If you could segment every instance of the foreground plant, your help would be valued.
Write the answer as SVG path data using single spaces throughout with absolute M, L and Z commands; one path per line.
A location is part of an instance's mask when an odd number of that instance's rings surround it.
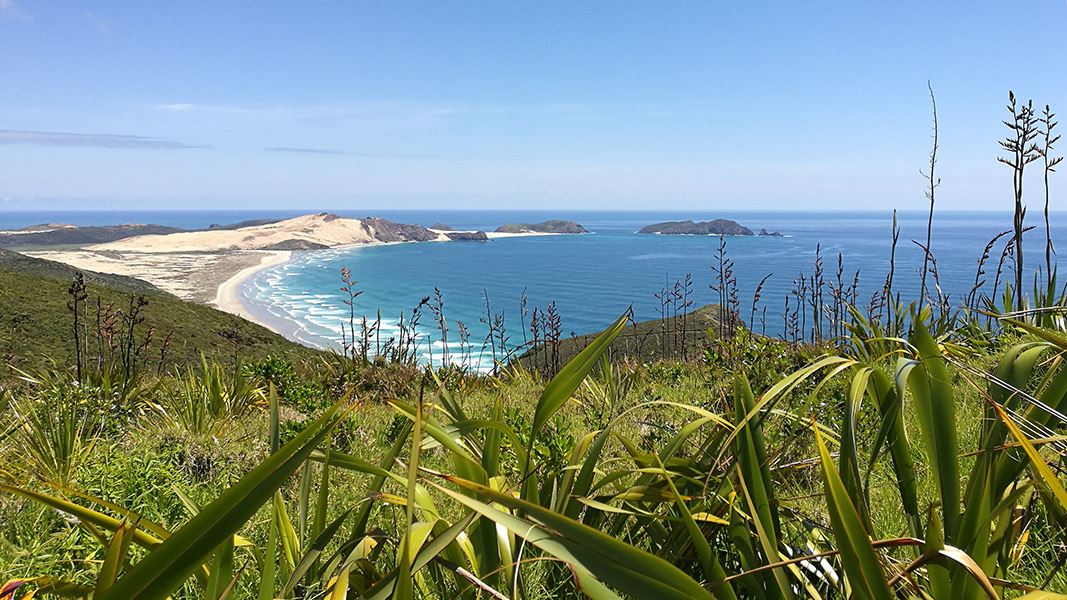
M 49 494 L 19 485 L 3 485 L 0 490 L 70 513 L 101 541 L 103 556 L 93 586 L 48 577 L 10 582 L 12 594 L 26 590 L 80 597 L 160 599 L 179 593 L 218 600 L 241 592 L 265 600 L 273 598 L 515 598 L 526 597 L 657 598 L 999 598 L 1015 590 L 1056 598 L 1011 580 L 1029 542 L 1048 533 L 1036 530 L 1038 515 L 1063 526 L 1067 495 L 1047 456 L 1064 441 L 1050 428 L 1067 407 L 1067 370 L 1060 355 L 1067 347 L 1063 334 L 1015 322 L 1040 339 L 1008 350 L 993 373 L 985 373 L 960 360 L 963 346 L 932 337 L 918 316 L 909 342 L 855 329 L 848 355 L 828 355 L 754 393 L 744 372 L 735 373 L 728 405 L 718 412 L 696 397 L 690 404 L 649 398 L 627 403 L 633 381 L 605 361 L 607 350 L 628 322 L 623 315 L 546 384 L 527 424 L 506 418 L 499 399 L 487 418 L 470 417 L 462 399 L 428 370 L 415 403 L 389 402 L 405 423 L 377 463 L 333 448 L 328 436 L 348 414 L 343 404 L 334 405 L 287 444 L 280 444 L 279 399 L 273 388 L 267 393 L 272 454 L 206 507 L 183 500 L 195 516 L 172 532 L 123 508 L 56 485 Z M 781 493 L 785 473 L 766 431 L 782 421 L 796 426 L 792 444 L 810 443 L 821 491 L 817 514 Z M 596 404 L 599 425 L 578 438 L 560 460 L 543 460 L 555 417 L 575 397 Z M 956 412 L 961 400 L 955 377 L 986 384 L 985 411 L 974 452 L 962 450 Z M 822 396 L 843 377 L 847 382 L 839 432 L 792 410 L 791 398 Z M 683 416 L 670 434 L 648 447 L 623 425 L 667 412 Z M 900 504 L 872 503 L 872 476 L 889 472 Z M 266 541 L 254 544 L 240 534 L 262 506 L 270 514 Z M 347 505 L 336 492 L 342 474 L 359 475 L 365 500 Z M 902 511 L 908 531 L 884 535 L 873 514 Z M 280 489 L 297 469 L 301 474 L 294 501 Z M 428 452 L 450 465 L 447 472 L 425 466 Z M 383 530 L 381 516 L 396 506 L 395 530 Z
M 94 501 L 105 510 L 122 514 L 122 519 L 74 503 L 61 497 L 1 484 L 0 490 L 25 497 L 66 512 L 78 518 L 80 523 L 95 533 L 107 546 L 107 557 L 96 586 L 87 587 L 49 578 L 28 580 L 44 591 L 59 594 L 92 597 L 97 600 L 141 598 L 166 598 L 182 586 L 189 577 L 199 570 L 209 598 L 222 598 L 224 589 L 232 589 L 234 535 L 275 492 L 323 440 L 346 412 L 340 402 L 212 502 L 199 511 L 190 521 L 171 534 L 155 524 L 144 522 L 136 515 L 103 501 Z M 151 550 L 144 559 L 127 567 L 131 542 Z M 102 531 L 112 532 L 108 541 Z

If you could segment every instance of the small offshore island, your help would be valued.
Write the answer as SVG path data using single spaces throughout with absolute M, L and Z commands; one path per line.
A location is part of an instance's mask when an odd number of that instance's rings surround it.
M 691 220 L 662 222 L 646 226 L 640 229 L 637 233 L 646 234 L 683 235 L 736 236 L 753 236 L 757 235 L 750 229 L 734 221 L 727 219 L 717 219 L 710 221 L 702 221 L 698 222 Z M 765 229 L 761 229 L 758 236 L 763 237 L 782 237 L 781 232 L 769 232 Z
M 535 224 L 507 224 L 499 227 L 494 231 L 498 233 L 521 234 L 539 233 L 544 234 L 581 234 L 590 233 L 583 226 L 573 221 L 559 220 L 549 220 Z
M 528 235 L 548 235 L 567 234 L 572 235 L 590 233 L 587 229 L 577 222 L 565 220 L 548 220 L 540 223 L 532 224 L 517 223 L 501 225 L 491 232 L 475 231 L 457 231 L 450 225 L 443 223 L 436 223 L 427 228 L 431 231 L 444 236 L 453 241 L 486 241 L 494 237 L 506 237 Z

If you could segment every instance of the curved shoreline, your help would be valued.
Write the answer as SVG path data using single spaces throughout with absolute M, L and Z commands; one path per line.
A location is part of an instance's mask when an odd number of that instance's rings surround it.
M 244 268 L 219 285 L 214 300 L 208 303 L 219 310 L 233 314 L 260 325 L 277 333 L 282 334 L 275 325 L 255 315 L 242 300 L 240 292 L 240 285 L 262 270 L 288 262 L 292 256 L 292 251 L 264 251 L 265 253 L 259 264 Z
M 235 315 L 262 326 L 291 340 L 308 345 L 319 346 L 297 338 L 294 333 L 300 329 L 299 324 L 275 315 L 264 309 L 251 306 L 241 291 L 241 285 L 263 270 L 289 262 L 292 258 L 293 251 L 247 251 L 265 254 L 259 264 L 244 268 L 219 285 L 214 299 L 207 303 L 219 310 Z M 525 237 L 564 235 L 550 232 L 486 232 L 489 240 Z M 345 250 L 367 247 L 414 243 L 419 242 L 371 242 L 348 244 L 329 248 L 328 250 Z M 452 241 L 442 235 L 436 241 Z M 264 317 L 264 312 L 275 318 Z
M 229 247 L 219 251 L 204 247 L 177 250 L 155 243 L 140 246 L 135 250 L 114 250 L 103 244 L 72 248 L 45 248 L 24 253 L 30 256 L 64 263 L 83 270 L 122 275 L 141 279 L 183 300 L 205 304 L 255 323 L 289 339 L 306 345 L 321 346 L 319 342 L 311 342 L 298 336 L 303 324 L 278 314 L 243 289 L 243 284 L 263 270 L 286 263 L 294 257 L 294 251 Z M 331 245 L 322 251 L 342 251 L 373 246 L 418 243 L 414 241 L 372 241 Z M 521 232 L 513 233 L 487 232 L 488 240 L 524 237 L 562 235 L 542 232 Z M 455 241 L 438 231 L 438 237 L 430 241 Z

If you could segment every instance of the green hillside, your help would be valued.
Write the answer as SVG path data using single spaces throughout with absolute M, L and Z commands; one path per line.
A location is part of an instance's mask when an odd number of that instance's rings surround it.
M 232 357 L 236 351 L 243 360 L 256 360 L 272 354 L 298 363 L 315 357 L 319 352 L 289 341 L 265 328 L 207 306 L 184 301 L 145 282 L 127 277 L 85 272 L 87 298 L 82 304 L 83 337 L 88 358 L 95 361 L 102 354 L 121 354 L 122 335 L 132 301 L 142 295 L 147 303 L 140 310 L 141 321 L 134 326 L 134 344 L 141 349 L 142 363 L 146 369 L 159 370 L 198 362 L 200 353 Z M 71 300 L 69 289 L 77 271 L 69 266 L 0 249 L 0 360 L 5 368 L 33 369 L 54 363 L 59 366 L 72 365 L 74 360 L 73 316 L 68 306 Z

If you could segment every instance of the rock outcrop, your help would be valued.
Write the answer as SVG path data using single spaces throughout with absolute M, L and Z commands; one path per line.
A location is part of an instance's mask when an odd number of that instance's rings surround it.
M 488 241 L 489 239 L 486 233 L 482 231 L 475 231 L 471 232 L 465 231 L 456 232 L 452 231 L 448 231 L 443 234 L 450 240 L 455 241 Z
M 366 217 L 361 220 L 364 226 L 377 241 L 384 242 L 430 241 L 438 239 L 438 235 L 427 228 L 417 225 L 398 223 L 375 217 Z

